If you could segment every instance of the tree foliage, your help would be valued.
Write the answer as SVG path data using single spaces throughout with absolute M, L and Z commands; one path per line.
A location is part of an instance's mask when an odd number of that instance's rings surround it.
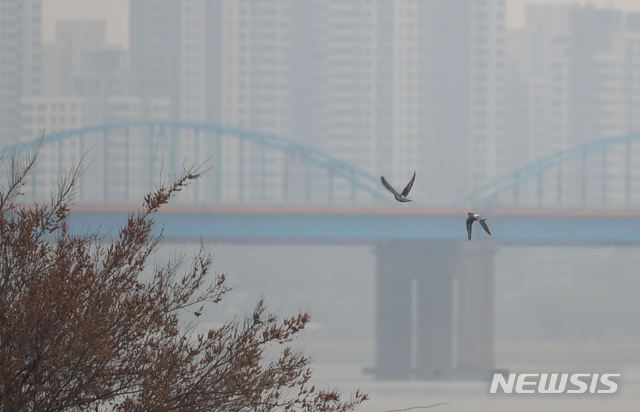
M 72 231 L 69 225 L 72 214 L 71 205 L 81 169 L 76 167 L 62 179 L 58 189 L 46 204 L 25 204 L 23 191 L 38 156 L 37 152 L 26 156 L 13 153 L 3 157 L 5 184 L 0 187 L 0 410 L 77 410 L 166 411 L 170 410 L 209 411 L 271 411 L 276 410 L 349 411 L 368 397 L 358 391 L 346 399 L 335 389 L 320 389 L 311 385 L 310 358 L 287 344 L 310 319 L 308 312 L 282 319 L 268 310 L 262 299 L 244 319 L 234 319 L 202 333 L 196 317 L 222 299 L 232 289 L 224 275 L 212 273 L 212 256 L 203 245 L 191 259 L 180 255 L 153 269 L 152 276 L 142 276 L 163 237 L 154 231 L 154 215 L 178 192 L 203 174 L 199 168 L 190 167 L 146 196 L 140 209 L 130 214 L 114 238 L 101 237 L 95 229 Z M 185 313 L 195 320 L 185 323 Z

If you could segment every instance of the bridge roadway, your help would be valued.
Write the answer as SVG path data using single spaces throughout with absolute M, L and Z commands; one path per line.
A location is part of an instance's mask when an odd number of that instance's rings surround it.
M 504 246 L 552 245 L 634 246 L 640 244 L 640 211 L 554 210 L 497 210 L 483 213 L 493 234 L 490 238 L 476 223 L 472 241 L 468 243 L 465 224 L 468 210 L 440 209 L 417 209 L 409 207 L 399 208 L 375 208 L 167 207 L 155 216 L 158 226 L 164 227 L 164 236 L 175 241 L 199 241 L 233 243 L 348 243 L 372 246 L 376 261 L 376 341 L 375 366 L 364 370 L 380 379 L 485 379 L 494 369 L 494 255 L 498 248 Z M 106 206 L 79 206 L 72 209 L 71 227 L 97 227 L 115 234 L 133 208 Z
M 167 206 L 156 217 L 159 225 L 163 226 L 165 238 L 202 239 L 213 242 L 284 243 L 316 242 L 323 243 L 350 242 L 360 244 L 372 244 L 385 243 L 391 240 L 466 240 L 466 209 L 361 208 L 261 207 L 233 207 Z M 640 243 L 640 211 L 611 210 L 521 210 L 504 209 L 481 213 L 485 216 L 492 232 L 492 237 L 488 238 L 478 225 L 474 225 L 474 237 L 489 240 L 496 245 L 538 244 L 630 244 Z M 114 206 L 77 206 L 73 209 L 72 220 L 75 226 L 100 223 L 105 228 L 114 228 L 123 223 L 128 212 L 136 207 Z

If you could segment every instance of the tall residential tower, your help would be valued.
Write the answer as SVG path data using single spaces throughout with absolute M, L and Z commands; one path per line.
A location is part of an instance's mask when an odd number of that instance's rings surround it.
M 42 41 L 41 26 L 42 0 L 0 0 L 0 143 L 4 144 L 19 140 L 20 126 L 20 109 L 22 95 L 39 95 L 42 90 Z

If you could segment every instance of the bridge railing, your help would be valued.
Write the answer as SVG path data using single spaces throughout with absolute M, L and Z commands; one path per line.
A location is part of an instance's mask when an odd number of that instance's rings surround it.
M 640 206 L 640 132 L 628 135 L 600 139 L 557 152 L 509 172 L 484 185 L 461 199 L 458 204 L 488 203 L 503 207 L 591 208 L 597 209 L 620 208 L 630 208 Z
M 139 204 L 145 195 L 165 179 L 178 173 L 183 164 L 198 164 L 207 161 L 212 170 L 196 182 L 193 188 L 182 192 L 176 203 L 203 205 L 372 206 L 388 206 L 395 203 L 377 177 L 319 150 L 269 134 L 224 125 L 173 121 L 157 121 L 104 125 L 46 135 L 42 145 L 40 158 L 32 176 L 28 194 L 34 201 L 47 199 L 63 174 L 85 155 L 86 172 L 81 177 L 77 193 L 77 204 Z M 457 206 L 489 203 L 499 207 L 584 208 L 630 208 L 640 206 L 640 132 L 630 135 L 601 139 L 557 152 L 505 174 L 463 197 Z M 19 150 L 31 150 L 38 146 L 39 138 L 18 145 Z
M 176 202 L 192 204 L 312 205 L 365 205 L 388 204 L 390 199 L 377 178 L 348 163 L 313 148 L 269 134 L 224 125 L 173 121 L 158 121 L 104 125 L 46 135 L 42 144 L 40 157 L 31 180 L 30 195 L 33 200 L 46 199 L 66 170 L 79 162 L 83 155 L 86 168 L 77 188 L 77 203 L 82 204 L 139 204 L 143 196 L 165 179 L 178 173 L 183 165 L 206 163 L 212 170 L 193 184 L 194 188 L 184 191 Z M 33 150 L 38 146 L 39 138 L 18 145 L 19 150 Z

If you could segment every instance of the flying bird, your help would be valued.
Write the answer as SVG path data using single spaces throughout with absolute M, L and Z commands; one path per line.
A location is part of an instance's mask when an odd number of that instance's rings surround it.
M 392 193 L 397 201 L 402 202 L 408 202 L 413 201 L 406 197 L 409 193 L 415 180 L 416 172 L 414 171 L 413 177 L 400 194 L 385 180 L 384 176 L 381 176 L 381 180 L 383 185 Z
M 491 233 L 486 223 L 486 218 L 484 218 L 480 215 L 476 213 L 468 212 L 468 217 L 466 221 L 466 225 L 468 234 L 468 238 L 469 242 L 471 240 L 472 226 L 474 221 L 479 221 L 480 224 L 489 235 L 491 235 Z

